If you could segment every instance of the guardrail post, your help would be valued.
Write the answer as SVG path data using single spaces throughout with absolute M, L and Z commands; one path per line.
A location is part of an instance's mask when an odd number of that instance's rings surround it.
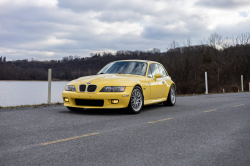
M 48 104 L 51 104 L 51 82 L 52 70 L 50 69 L 48 69 Z
M 205 72 L 205 84 L 206 90 L 206 94 L 208 94 L 208 89 L 207 76 L 207 72 Z
M 244 91 L 243 82 L 243 75 L 241 75 L 241 87 L 242 93 Z

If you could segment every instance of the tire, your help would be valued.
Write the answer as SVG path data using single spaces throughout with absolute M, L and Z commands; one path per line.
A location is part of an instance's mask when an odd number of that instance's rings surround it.
M 176 98 L 175 87 L 174 85 L 171 85 L 168 96 L 167 101 L 163 102 L 163 105 L 168 106 L 174 106 L 176 102 Z
M 83 109 L 83 108 L 69 107 L 67 107 L 69 110 L 75 112 L 84 110 Z
M 139 86 L 135 86 L 132 92 L 131 93 L 130 101 L 128 106 L 127 108 L 128 112 L 134 114 L 138 114 L 141 110 L 144 104 L 144 97 L 142 91 L 142 90 Z

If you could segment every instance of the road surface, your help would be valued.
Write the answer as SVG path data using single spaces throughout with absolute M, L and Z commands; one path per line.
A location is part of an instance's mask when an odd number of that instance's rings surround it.
M 244 93 L 215 94 L 207 95 L 201 95 L 185 97 L 177 97 L 177 104 L 173 107 L 167 107 L 159 104 L 144 107 L 141 113 L 136 115 L 127 114 L 122 110 L 97 110 L 87 109 L 79 113 L 71 112 L 61 105 L 44 107 L 11 109 L 4 109 L 0 110 L 0 165 L 66 165 L 109 165 L 113 166 L 122 165 L 126 166 L 141 165 L 174 165 L 203 165 L 220 166 L 250 165 L 250 93 Z

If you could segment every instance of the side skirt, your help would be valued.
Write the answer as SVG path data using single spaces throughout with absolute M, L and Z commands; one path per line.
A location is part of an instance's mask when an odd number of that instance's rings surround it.
M 157 99 L 152 99 L 144 101 L 144 105 L 148 105 L 158 103 L 163 102 L 167 100 L 167 98 L 159 98 Z

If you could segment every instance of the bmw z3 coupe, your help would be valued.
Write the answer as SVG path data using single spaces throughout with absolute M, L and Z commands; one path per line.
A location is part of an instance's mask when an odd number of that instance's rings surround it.
M 131 113 L 138 114 L 144 105 L 159 103 L 163 103 L 163 105 L 174 106 L 176 101 L 176 97 L 175 93 L 176 87 L 163 65 L 155 61 L 139 60 L 123 60 L 109 63 L 99 71 L 96 75 L 86 76 L 70 81 L 66 86 L 62 94 L 64 104 L 69 110 L 74 111 L 82 110 L 84 108 L 112 109 L 125 108 Z

